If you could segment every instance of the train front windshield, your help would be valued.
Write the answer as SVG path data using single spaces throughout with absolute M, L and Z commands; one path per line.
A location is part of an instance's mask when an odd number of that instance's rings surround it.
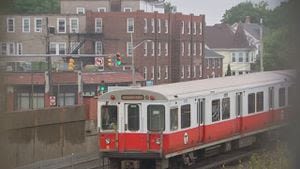
M 110 105 L 106 106 L 102 106 L 101 109 L 101 126 L 102 130 L 116 130 L 118 126 L 118 115 L 117 106 L 113 106 Z

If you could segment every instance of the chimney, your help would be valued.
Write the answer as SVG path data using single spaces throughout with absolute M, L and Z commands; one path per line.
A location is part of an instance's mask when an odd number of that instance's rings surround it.
M 251 17 L 250 16 L 246 16 L 245 19 L 245 24 L 250 24 L 251 22 Z

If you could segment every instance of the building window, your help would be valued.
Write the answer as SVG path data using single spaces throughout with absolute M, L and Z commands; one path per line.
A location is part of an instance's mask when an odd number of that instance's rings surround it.
M 50 54 L 55 54 L 57 55 L 62 54 L 66 54 L 66 43 L 60 43 L 54 42 L 50 42 Z
M 157 79 L 160 80 L 161 78 L 161 66 L 158 66 L 158 70 Z
M 202 51 L 203 47 L 202 49 L 202 43 L 200 41 L 199 46 L 199 55 L 202 56 L 203 54 L 203 49 Z
M 7 32 L 15 32 L 15 18 L 7 18 Z
M 81 7 L 77 7 L 76 10 L 77 14 L 85 14 L 85 8 Z
M 143 73 L 144 71 L 144 80 L 147 80 L 147 67 L 145 65 L 144 69 Z
M 98 33 L 102 33 L 102 18 L 95 18 L 95 32 Z
M 222 120 L 229 119 L 230 117 L 230 99 L 229 97 L 227 98 L 223 98 L 222 101 Z
M 156 55 L 155 54 L 155 44 L 152 40 L 152 56 Z
M 35 18 L 34 22 L 35 32 L 42 32 L 42 18 Z
M 235 53 L 232 53 L 232 62 L 236 62 L 236 60 Z
M 95 44 L 95 54 L 103 54 L 103 49 L 102 42 L 100 41 L 96 41 Z
M 80 49 L 77 49 L 77 47 L 78 47 L 80 43 L 78 42 L 73 42 L 75 41 L 71 42 L 70 43 L 70 52 L 68 53 L 75 54 L 80 54 Z
M 133 46 L 131 42 L 127 42 L 127 56 L 132 56 L 133 48 Z
M 7 43 L 8 48 L 7 55 L 14 55 L 15 53 L 15 43 L 14 43 L 10 42 L 12 43 Z
M 127 33 L 134 33 L 134 18 L 127 18 Z
M 4 41 L 3 43 L 0 43 L 1 45 L 1 55 L 5 55 L 3 56 L 7 55 L 7 45 Z
M 152 66 L 151 69 L 151 80 L 154 80 L 154 66 Z
M 209 69 L 210 67 L 210 61 L 207 57 L 205 60 L 206 69 Z
M 199 65 L 199 77 L 202 77 L 202 65 Z
M 76 101 L 76 97 L 75 93 L 59 93 L 58 96 L 58 105 L 60 106 L 64 106 L 75 105 Z
M 66 19 L 64 18 L 57 18 L 57 27 L 58 33 L 66 33 Z
M 165 32 L 167 35 L 169 27 L 168 25 L 170 24 L 168 24 L 168 20 L 165 20 Z
M 159 42 L 158 45 L 158 56 L 161 56 L 161 42 Z
M 148 29 L 147 18 L 144 18 L 144 33 L 147 33 L 148 31 Z
M 70 18 L 70 32 L 73 33 L 78 33 L 79 31 L 79 22 L 78 18 Z
M 196 78 L 196 65 L 194 65 L 193 68 L 193 78 Z
M 124 7 L 123 11 L 126 12 L 132 12 L 132 8 L 128 7 Z
M 188 25 L 188 34 L 191 34 L 191 22 L 189 20 Z
M 184 42 L 181 42 L 181 55 L 184 56 L 185 50 L 185 46 Z
M 17 96 L 17 104 L 16 109 L 19 110 L 33 109 L 44 108 L 44 93 L 33 93 L 32 95 L 29 93 L 17 93 L 16 98 Z
M 193 46 L 193 55 L 196 56 L 196 48 L 197 50 L 196 45 L 198 44 L 194 43 Z
M 187 78 L 190 78 L 191 72 L 191 66 L 189 65 L 187 65 Z
M 160 19 L 156 20 L 158 21 L 158 33 L 161 33 L 161 20 Z
M 151 20 L 152 33 L 155 33 L 155 22 L 153 17 Z
M 104 7 L 100 7 L 96 9 L 98 10 L 96 11 L 101 12 L 106 12 L 107 9 Z
M 181 33 L 184 34 L 185 32 L 185 24 L 183 20 L 182 23 L 182 29 Z
M 189 41 L 188 46 L 188 50 L 187 53 L 188 51 L 188 56 L 192 55 L 191 54 L 191 43 Z
M 170 111 L 170 130 L 173 131 L 177 130 L 178 128 L 178 108 L 171 108 Z
M 24 17 L 26 18 L 22 18 L 22 32 L 30 32 L 30 18 L 28 17 Z
M 23 51 L 22 43 L 17 43 L 17 55 L 22 55 Z
M 194 29 L 193 34 L 196 35 L 197 31 L 197 24 L 198 23 L 194 22 L 193 27 Z
M 249 62 L 249 54 L 250 53 L 246 52 L 245 62 L 249 63 L 247 62 Z
M 199 29 L 199 34 L 202 35 L 202 22 L 200 22 Z
M 243 61 L 243 53 L 241 51 L 239 54 L 239 62 L 242 63 Z
M 181 108 L 181 127 L 182 129 L 190 127 L 191 123 L 191 105 L 189 104 L 185 104 L 187 105 L 182 105 Z
M 147 56 L 147 54 L 148 48 L 147 50 L 148 46 L 147 48 L 148 44 L 147 42 L 144 42 L 144 56 Z
M 256 94 L 256 111 L 259 112 L 264 110 L 264 93 L 263 92 L 259 92 L 257 93 Z
M 181 79 L 184 79 L 184 73 L 185 71 L 184 70 L 185 68 L 183 64 L 181 67 Z
M 168 42 L 166 42 L 165 45 L 165 56 L 168 56 Z
M 220 99 L 216 99 L 218 100 L 213 100 L 212 103 L 212 122 L 215 122 L 220 120 Z
M 165 79 L 168 79 L 168 65 L 165 65 Z

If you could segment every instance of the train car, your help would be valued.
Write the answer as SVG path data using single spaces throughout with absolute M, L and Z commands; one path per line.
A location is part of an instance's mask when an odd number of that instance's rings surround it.
M 286 117 L 286 109 L 289 105 L 288 96 L 292 89 L 292 79 L 294 75 L 292 71 L 272 71 L 270 72 L 254 73 L 246 75 L 191 81 L 147 87 L 133 88 L 109 92 L 102 95 L 98 101 L 99 150 L 102 152 L 103 156 L 109 158 L 112 169 L 121 168 L 123 169 L 132 168 L 176 169 L 183 165 L 190 165 L 200 156 L 214 152 L 216 150 L 228 151 L 235 147 L 240 148 L 250 145 L 256 141 L 256 135 L 282 127 L 285 123 Z

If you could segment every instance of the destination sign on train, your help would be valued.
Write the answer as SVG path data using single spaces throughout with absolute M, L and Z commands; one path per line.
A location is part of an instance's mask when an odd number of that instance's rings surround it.
M 122 95 L 121 98 L 123 100 L 144 100 L 144 96 L 142 95 Z

